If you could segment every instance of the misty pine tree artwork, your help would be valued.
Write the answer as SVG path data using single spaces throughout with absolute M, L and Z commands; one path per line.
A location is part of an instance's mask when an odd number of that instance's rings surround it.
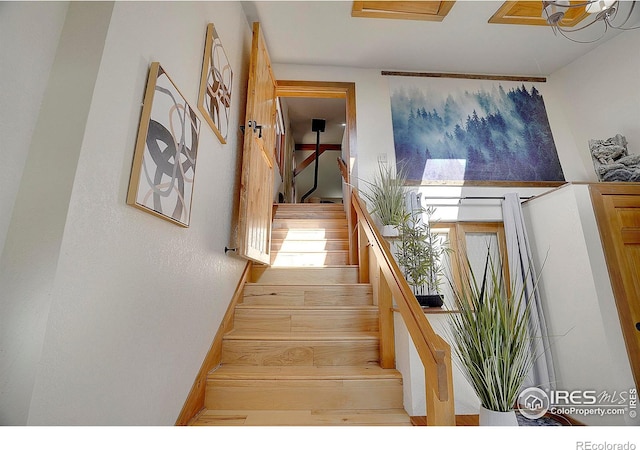
M 502 182 L 506 184 L 535 183 L 561 183 L 565 181 L 550 127 L 542 95 L 534 84 L 524 82 L 438 78 L 391 77 L 389 81 L 396 162 L 406 167 L 408 184 L 424 184 L 446 182 L 459 182 L 467 184 L 483 184 L 489 182 Z

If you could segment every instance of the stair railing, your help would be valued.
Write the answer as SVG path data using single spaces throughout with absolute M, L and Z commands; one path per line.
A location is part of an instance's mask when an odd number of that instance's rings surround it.
M 383 368 L 395 368 L 394 301 L 425 368 L 425 376 L 427 425 L 455 425 L 451 355 L 451 349 L 448 343 L 434 331 L 409 286 L 391 252 L 388 244 L 379 233 L 362 201 L 355 190 L 351 189 L 350 204 L 351 213 L 350 234 L 354 236 L 357 258 L 360 282 L 367 282 L 373 285 L 374 300 L 378 303 L 380 319 L 380 363 Z

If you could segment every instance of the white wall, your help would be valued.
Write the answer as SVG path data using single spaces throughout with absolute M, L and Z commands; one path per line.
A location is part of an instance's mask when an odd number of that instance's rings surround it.
M 35 129 L 40 138 L 31 145 L 29 156 L 46 154 L 47 139 L 60 148 L 72 169 L 61 168 L 59 175 L 70 188 L 55 204 L 56 231 L 47 248 L 30 246 L 29 239 L 51 227 L 44 219 L 34 224 L 29 220 L 32 213 L 49 207 L 33 195 L 23 198 L 20 215 L 14 212 L 2 260 L 2 299 L 3 341 L 2 370 L 1 419 L 3 424 L 108 425 L 170 425 L 175 422 L 229 302 L 245 262 L 223 253 L 230 242 L 239 155 L 238 124 L 243 115 L 251 32 L 238 2 L 139 2 L 89 3 L 71 2 L 46 95 L 70 98 L 72 106 L 87 107 L 72 126 L 73 134 L 65 149 L 52 117 Z M 214 22 L 235 74 L 228 143 L 222 146 L 206 122 L 202 121 L 190 226 L 187 230 L 126 205 L 125 201 L 149 63 L 159 61 L 192 106 L 196 106 L 206 25 Z M 45 193 L 48 187 L 39 178 L 41 168 L 27 164 L 20 188 Z M 70 68 L 76 84 L 62 83 L 52 73 Z M 61 59 L 77 52 L 94 53 L 98 66 L 79 58 Z M 34 349 L 28 362 L 23 361 L 22 348 L 27 344 Z M 88 98 L 75 99 L 85 83 L 90 90 Z M 25 374 L 32 385 L 18 379 Z M 15 256 L 24 257 L 20 267 Z
M 640 90 L 636 87 L 640 76 L 640 34 L 636 31 L 624 32 L 553 74 L 549 78 L 551 108 L 549 115 L 555 137 L 554 121 L 564 117 L 582 167 L 576 164 L 575 170 L 583 170 L 587 175 L 570 181 L 597 181 L 588 146 L 589 139 L 606 139 L 619 133 L 627 137 L 629 153 L 640 154 Z M 571 141 L 567 140 L 566 146 L 571 147 Z M 555 115 L 558 109 L 562 110 L 560 114 Z
M 334 67 L 326 67 L 274 64 L 273 69 L 277 79 L 353 82 L 356 84 L 356 104 L 357 150 L 351 154 L 356 158 L 357 178 L 370 180 L 377 169 L 379 157 L 386 158 L 389 164 L 395 164 L 395 158 L 388 77 L 380 75 L 380 70 Z M 501 220 L 501 211 L 499 202 L 491 200 L 484 201 L 468 200 L 459 204 L 454 201 L 452 206 L 440 208 L 434 219 L 439 220 Z M 500 196 L 507 192 L 517 191 L 524 197 L 535 195 L 549 190 L 549 188 L 521 188 L 450 186 L 424 186 L 419 189 L 428 197 L 491 196 Z M 547 99 L 555 92 L 549 89 L 549 83 L 542 83 L 540 89 L 546 104 L 555 140 L 561 143 L 567 142 L 572 143 L 573 139 L 566 125 L 563 111 L 558 109 L 560 105 Z M 573 145 L 557 145 L 559 156 L 567 181 L 582 181 L 586 178 L 580 158 Z M 439 201 L 438 204 L 447 204 L 447 201 Z M 268 30 L 264 31 L 268 39 Z
M 8 155 L 10 178 L 3 178 L 0 231 L 3 250 L 0 262 L 0 314 L 3 350 L 0 356 L 0 424 L 173 424 L 221 319 L 244 263 L 222 253 L 229 241 L 238 160 L 238 127 L 244 102 L 250 31 L 238 2 L 116 2 L 112 5 L 71 2 L 60 48 L 54 53 L 67 3 L 9 3 L 0 5 L 0 36 L 10 64 L 2 64 L 3 102 L 16 103 L 17 109 L 0 111 L 0 123 L 14 131 L 3 141 L 2 156 Z M 235 72 L 229 142 L 222 146 L 203 121 L 190 229 L 182 229 L 124 204 L 148 64 L 159 60 L 189 101 L 195 107 L 206 23 L 214 22 Z M 640 92 L 634 88 L 640 71 L 639 34 L 629 31 L 551 76 L 542 91 L 567 181 L 595 180 L 586 141 L 622 133 L 628 138 L 630 151 L 638 153 Z M 369 180 L 381 153 L 392 163 L 394 156 L 387 80 L 376 70 L 275 64 L 276 78 L 356 82 L 357 141 L 355 175 Z M 449 216 L 471 220 L 493 220 L 499 214 L 495 204 L 453 208 Z M 474 195 L 484 188 L 453 188 L 456 195 Z M 68 115 L 54 113 L 69 98 Z M 28 14 L 39 27 L 22 27 Z M 24 121 L 9 117 L 18 110 Z M 37 117 L 41 98 L 44 111 Z M 78 52 L 86 52 L 87 58 L 78 58 Z M 80 114 L 74 107 L 87 108 Z
M 557 379 L 556 390 L 592 390 L 609 393 L 627 391 L 634 386 L 612 291 L 587 185 L 570 185 L 524 204 L 523 211 L 530 236 L 535 265 L 542 275 L 539 287 L 546 316 Z M 626 416 L 576 416 L 577 419 L 589 425 L 603 425 L 640 424 L 639 419 L 633 420 Z
M 337 162 L 339 152 L 333 151 L 326 151 L 320 155 L 318 169 L 318 181 L 316 190 L 311 193 L 308 198 L 317 197 L 326 200 L 341 202 L 342 198 L 342 179 Z M 313 188 L 314 181 L 315 161 L 295 177 L 298 200 Z M 298 165 L 308 157 L 314 154 L 316 151 L 301 151 L 299 150 L 294 152 L 294 156 Z
M 626 390 L 634 386 L 625 349 L 598 232 L 586 186 L 571 186 L 531 202 L 525 208 L 539 263 L 549 254 L 542 278 L 550 323 L 554 337 L 554 360 L 559 378 L 559 387 L 567 389 L 591 389 Z M 629 153 L 640 154 L 640 92 L 637 88 L 637 81 L 640 77 L 640 33 L 632 31 L 621 34 L 553 74 L 549 78 L 549 117 L 556 137 L 554 125 L 563 122 L 567 132 L 566 148 L 574 147 L 581 163 L 575 165 L 574 170 L 584 172 L 583 181 L 597 181 L 588 146 L 589 139 L 606 139 L 619 133 L 627 137 Z M 626 418 L 607 418 L 581 417 L 588 424 L 639 424 Z
M 5 105 L 0 111 L 0 152 L 4 173 L 0 180 L 0 255 L 2 255 L 22 177 L 48 80 L 69 2 L 5 2 L 0 5 L 0 62 L 0 104 Z M 28 403 L 21 400 L 30 394 L 34 380 L 34 368 L 41 346 L 41 335 L 13 340 L 9 338 L 20 334 L 22 325 L 18 319 L 9 324 L 7 305 L 0 301 L 0 424 L 11 423 L 25 423 L 28 411 Z M 36 305 L 28 304 L 21 315 L 28 315 L 31 320 L 41 320 Z M 2 356 L 13 350 L 21 353 L 21 362 L 10 362 Z M 34 22 L 39 23 L 39 27 L 28 27 L 23 24 Z M 10 363 L 14 369 L 9 370 Z
M 397 312 L 394 316 L 396 354 L 396 366 L 403 376 L 403 382 L 404 408 L 410 416 L 426 416 L 425 370 L 422 362 L 400 315 Z M 452 370 L 454 393 L 454 409 L 456 415 L 474 415 L 479 413 L 480 401 L 454 359 Z M 435 332 L 451 344 L 451 338 L 448 331 L 449 314 L 439 314 L 435 313 L 426 315 Z
M 0 90 L 0 104 L 5 106 L 0 111 L 0 153 L 2 157 L 4 173 L 0 180 L 0 255 L 3 248 L 20 182 L 44 93 L 69 2 L 3 2 L 0 6 L 0 47 L 0 86 L 7 87 Z M 24 26 L 28 23 L 37 23 L 38 27 Z
M 70 5 L 34 131 L 32 135 L 9 226 L 0 264 L 0 284 L 3 288 L 0 294 L 0 317 L 2 321 L 3 345 L 1 365 L 3 377 L 2 406 L 2 423 L 21 424 L 27 420 L 29 402 L 42 349 L 51 302 L 51 291 L 55 282 L 56 271 L 74 177 L 90 104 L 111 9 L 111 3 L 96 4 L 95 14 L 86 14 L 83 5 Z

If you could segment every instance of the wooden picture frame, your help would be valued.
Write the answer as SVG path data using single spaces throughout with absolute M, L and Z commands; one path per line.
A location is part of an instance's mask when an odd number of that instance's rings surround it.
M 200 121 L 195 111 L 188 103 L 165 71 L 158 62 L 153 62 L 150 67 L 135 150 L 127 198 L 127 204 L 184 227 L 188 227 L 190 222 L 191 205 L 199 139 Z
M 230 64 L 213 23 L 210 23 L 207 28 L 199 94 L 197 103 L 198 108 L 217 136 L 222 144 L 226 144 L 226 140 L 228 135 L 232 88 L 233 74 Z

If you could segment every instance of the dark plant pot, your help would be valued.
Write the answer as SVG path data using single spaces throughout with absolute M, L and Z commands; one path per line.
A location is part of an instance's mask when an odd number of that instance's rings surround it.
M 416 299 L 417 298 L 420 305 L 424 307 L 441 307 L 444 303 L 443 299 L 443 295 L 439 294 L 430 294 L 428 295 L 416 295 Z

